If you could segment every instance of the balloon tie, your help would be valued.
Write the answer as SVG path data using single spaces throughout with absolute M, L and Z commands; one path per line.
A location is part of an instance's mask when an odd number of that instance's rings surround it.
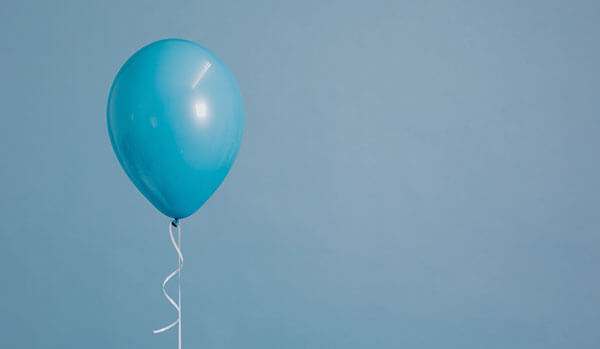
M 178 312 L 178 316 L 176 320 L 170 324 L 162 328 L 153 331 L 154 335 L 168 330 L 178 324 L 178 349 L 181 349 L 182 316 L 181 299 L 181 273 L 183 265 L 183 256 L 181 250 L 181 232 L 179 219 L 174 219 L 169 225 L 169 232 L 172 244 L 176 250 L 178 255 L 178 268 L 175 270 L 165 278 L 162 284 L 162 290 L 165 297 Z M 178 300 L 176 303 L 168 294 L 165 287 L 169 280 L 176 275 L 178 275 Z M 177 228 L 177 233 L 178 237 L 176 242 L 172 230 L 173 227 Z

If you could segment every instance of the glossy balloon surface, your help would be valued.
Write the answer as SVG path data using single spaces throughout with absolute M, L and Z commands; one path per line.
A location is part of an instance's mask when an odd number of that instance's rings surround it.
M 241 93 L 232 73 L 218 57 L 202 46 L 189 41 L 174 39 L 169 39 L 153 43 L 136 52 L 123 66 L 117 75 L 110 91 L 107 114 L 108 130 L 113 148 L 120 163 L 131 180 L 147 199 L 160 211 L 169 217 L 183 218 L 192 214 L 205 203 L 223 181 L 233 164 L 239 149 L 243 133 L 244 117 Z

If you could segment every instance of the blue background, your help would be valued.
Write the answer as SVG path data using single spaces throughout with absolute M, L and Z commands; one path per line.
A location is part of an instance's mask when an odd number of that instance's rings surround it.
M 167 220 L 138 193 L 119 166 L 108 139 L 105 112 L 109 88 L 118 69 L 133 52 L 153 41 L 174 36 L 196 41 L 211 49 L 229 65 L 241 87 L 246 105 L 246 130 L 238 160 L 222 186 L 198 213 L 183 222 L 184 268 L 184 348 L 597 348 L 600 344 L 600 212 L 600 97 L 600 2 L 592 1 L 453 1 L 311 1 L 293 2 L 265 1 L 231 2 L 133 1 L 4 1 L 0 8 L 0 100 L 1 110 L 0 147 L 2 167 L 0 174 L 0 348 L 176 348 L 176 331 L 154 336 L 150 331 L 175 319 L 175 313 L 161 295 L 160 283 L 177 263 L 167 235 Z

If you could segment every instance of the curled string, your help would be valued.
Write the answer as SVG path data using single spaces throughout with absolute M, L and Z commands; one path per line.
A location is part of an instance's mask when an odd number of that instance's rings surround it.
M 178 312 L 178 318 L 170 324 L 162 328 L 152 331 L 156 334 L 166 331 L 178 324 L 179 331 L 178 340 L 178 348 L 181 349 L 181 271 L 183 264 L 183 256 L 181 250 L 181 234 L 179 220 L 175 218 L 169 225 L 169 232 L 172 244 L 176 250 L 178 255 L 178 268 L 168 275 L 164 280 L 162 284 L 162 290 L 165 297 Z M 176 275 L 179 275 L 178 284 L 178 302 L 175 302 L 168 294 L 165 287 L 169 280 Z M 178 236 L 177 241 L 175 240 L 172 229 L 173 227 L 177 228 Z

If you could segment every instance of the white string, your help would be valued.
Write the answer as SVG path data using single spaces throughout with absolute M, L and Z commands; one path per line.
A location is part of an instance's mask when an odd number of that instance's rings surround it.
M 169 225 L 169 232 L 172 243 L 178 254 L 178 268 L 167 276 L 162 283 L 162 287 L 163 293 L 166 298 L 178 312 L 178 318 L 170 324 L 162 328 L 152 331 L 156 334 L 166 331 L 178 324 L 178 349 L 181 349 L 181 332 L 182 316 L 181 299 L 182 301 L 181 292 L 181 273 L 183 265 L 183 256 L 181 250 L 181 236 L 180 223 L 178 219 L 174 219 Z M 176 275 L 178 273 L 178 302 L 176 303 L 168 294 L 165 287 L 169 280 Z M 175 240 L 172 229 L 173 225 L 177 228 L 178 236 L 177 243 Z
M 178 247 L 178 270 L 179 268 L 178 277 L 178 303 L 179 307 L 178 316 L 178 349 L 181 349 L 182 344 L 182 302 L 181 304 L 182 298 L 182 285 L 181 281 L 182 275 L 183 257 L 181 251 L 181 236 L 180 223 L 177 219 L 178 239 L 177 237 Z

